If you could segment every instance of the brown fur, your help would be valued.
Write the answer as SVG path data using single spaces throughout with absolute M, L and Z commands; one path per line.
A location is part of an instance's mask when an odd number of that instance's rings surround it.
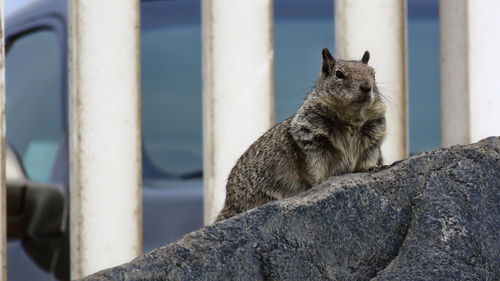
M 385 133 L 385 107 L 375 81 L 375 73 L 372 67 L 368 66 L 369 53 L 365 52 L 362 61 L 351 61 L 335 60 L 326 48 L 324 50 L 322 67 L 317 83 L 295 115 L 274 126 L 249 147 L 232 169 L 227 181 L 225 205 L 216 220 L 222 220 L 266 203 L 295 195 L 320 183 L 332 176 L 353 172 L 363 172 L 381 165 L 383 161 L 380 149 Z

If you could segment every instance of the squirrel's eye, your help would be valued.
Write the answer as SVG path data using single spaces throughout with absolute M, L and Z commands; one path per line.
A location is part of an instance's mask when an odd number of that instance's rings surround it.
M 336 72 L 336 77 L 341 79 L 345 78 L 344 74 L 340 71 L 338 69 Z

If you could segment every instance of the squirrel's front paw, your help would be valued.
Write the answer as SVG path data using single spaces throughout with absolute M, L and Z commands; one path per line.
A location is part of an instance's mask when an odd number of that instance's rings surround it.
M 368 172 L 372 172 L 373 171 L 378 170 L 383 166 L 381 165 L 376 165 L 378 166 L 374 166 L 367 169 Z

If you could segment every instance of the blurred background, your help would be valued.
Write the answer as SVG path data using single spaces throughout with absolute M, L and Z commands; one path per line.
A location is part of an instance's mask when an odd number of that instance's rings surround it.
M 203 174 L 202 143 L 201 9 L 199 0 L 157 0 L 141 2 L 142 137 L 144 198 L 144 251 L 148 251 L 202 226 L 202 178 Z M 66 191 L 68 186 L 67 117 L 67 32 L 67 2 L 63 0 L 5 0 L 5 12 L 7 19 L 7 35 L 10 39 L 6 54 L 7 120 L 7 140 L 19 155 L 29 180 L 41 183 L 61 185 Z M 275 91 L 276 123 L 296 112 L 317 79 L 321 64 L 321 49 L 327 47 L 334 51 L 334 4 L 332 0 L 274 0 Z M 409 133 L 411 154 L 437 148 L 441 146 L 440 86 L 438 0 L 408 0 Z M 9 237 L 8 260 L 9 280 L 42 280 L 69 279 L 67 229 L 58 234 L 63 242 L 48 243 L 40 237 Z M 24 27 L 31 17 L 52 17 L 57 14 L 57 23 L 44 23 L 39 26 Z M 46 246 L 33 248 L 29 242 L 35 240 Z M 381 91 L 392 81 L 378 81 Z

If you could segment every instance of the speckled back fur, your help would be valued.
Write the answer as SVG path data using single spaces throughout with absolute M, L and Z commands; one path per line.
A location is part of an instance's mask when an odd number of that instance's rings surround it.
M 216 220 L 222 220 L 269 202 L 292 196 L 311 188 L 332 176 L 354 172 L 362 172 L 381 165 L 383 161 L 380 148 L 385 135 L 385 107 L 376 84 L 374 69 L 368 65 L 369 55 L 366 51 L 361 61 L 334 60 L 327 48 L 322 51 L 323 60 L 321 70 L 317 83 L 295 115 L 279 123 L 269 130 L 248 148 L 233 167 L 227 181 L 225 205 Z

